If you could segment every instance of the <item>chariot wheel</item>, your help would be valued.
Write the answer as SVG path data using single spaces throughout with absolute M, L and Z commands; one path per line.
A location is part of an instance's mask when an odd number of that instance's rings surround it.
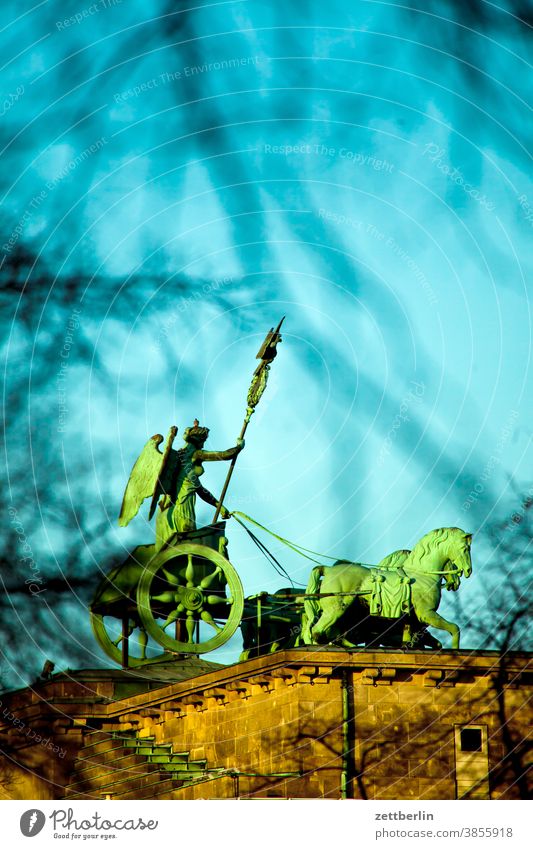
M 147 564 L 140 578 L 137 588 L 137 611 L 144 630 L 150 637 L 170 652 L 202 654 L 218 648 L 229 640 L 240 624 L 244 605 L 244 596 L 241 582 L 235 569 L 223 554 L 205 545 L 193 543 L 182 543 L 161 551 Z M 173 624 L 175 628 L 175 637 L 166 632 Z
M 97 641 L 108 657 L 118 664 L 130 667 L 139 667 L 145 664 L 172 659 L 172 654 L 162 651 L 160 644 L 150 640 L 137 612 L 135 594 L 137 584 L 144 568 L 154 557 L 155 545 L 141 545 L 131 551 L 125 561 L 111 570 L 101 581 L 90 606 L 90 617 L 92 629 Z

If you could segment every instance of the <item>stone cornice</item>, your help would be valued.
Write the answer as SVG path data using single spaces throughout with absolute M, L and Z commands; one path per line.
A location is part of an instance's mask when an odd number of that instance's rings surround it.
M 167 711 L 202 710 L 211 705 L 219 705 L 278 687 L 300 683 L 325 683 L 333 678 L 340 678 L 343 671 L 351 671 L 355 684 L 374 686 L 389 686 L 394 683 L 408 685 L 414 679 L 425 687 L 448 687 L 482 678 L 495 680 L 510 687 L 526 685 L 533 676 L 533 654 L 514 652 L 503 655 L 495 651 L 471 651 L 407 652 L 378 649 L 353 651 L 325 647 L 281 651 L 210 671 L 185 680 L 147 690 L 140 694 L 118 699 L 104 696 L 84 687 L 83 681 L 98 681 L 98 670 L 82 670 L 79 674 L 79 685 L 84 694 L 65 695 L 61 690 L 66 678 L 59 674 L 43 685 L 2 695 L 2 704 L 27 722 L 48 716 L 53 720 L 71 721 L 76 725 L 94 722 L 110 722 L 126 715 Z M 104 670 L 104 678 L 109 681 L 116 677 L 121 680 L 129 674 L 118 670 Z M 9 728 L 11 723 L 0 715 L 0 727 Z M 76 682 L 76 673 L 71 673 L 71 684 Z

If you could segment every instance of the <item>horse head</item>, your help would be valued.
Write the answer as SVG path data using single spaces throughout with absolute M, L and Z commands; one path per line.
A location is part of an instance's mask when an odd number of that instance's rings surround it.
M 461 576 L 470 577 L 472 570 L 470 548 L 473 536 L 456 527 L 448 527 L 433 530 L 429 532 L 416 544 L 406 562 L 405 570 L 443 577 L 446 582 L 446 588 L 450 590 L 458 590 Z
M 472 534 L 468 534 L 458 528 L 453 528 L 454 533 L 450 537 L 450 544 L 448 550 L 449 564 L 451 568 L 445 572 L 446 588 L 454 591 L 458 589 L 461 576 L 469 578 L 472 572 L 471 552 Z

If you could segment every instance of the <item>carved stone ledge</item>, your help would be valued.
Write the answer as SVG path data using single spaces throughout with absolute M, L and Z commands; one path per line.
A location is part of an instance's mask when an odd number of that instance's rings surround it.
M 305 684 L 312 683 L 314 678 L 316 677 L 317 671 L 317 667 L 303 667 L 297 671 L 296 676 L 297 682 L 301 684 Z
M 184 715 L 184 711 L 179 708 L 172 710 L 165 708 L 163 714 L 163 722 L 170 722 L 177 718 L 179 718 Z
M 165 722 L 181 715 L 185 712 L 184 708 L 181 702 L 176 700 L 164 701 L 166 702 L 161 703 L 160 708 L 164 715 Z
M 108 730 L 117 730 L 121 732 L 125 732 L 132 731 L 137 732 L 141 724 L 140 720 L 134 722 L 128 721 L 110 725 Z
M 375 684 L 380 675 L 380 670 L 377 668 L 364 668 L 361 673 L 361 684 L 370 686 Z
M 134 714 L 125 714 L 121 716 L 119 721 L 123 724 L 126 724 L 134 728 L 135 727 L 139 726 L 140 722 L 140 717 L 138 712 Z
M 65 717 L 63 718 L 57 718 L 53 720 L 52 724 L 53 728 L 61 733 L 63 729 L 71 728 L 72 724 L 70 718 Z
M 231 681 L 226 685 L 226 689 L 232 693 L 234 693 L 240 698 L 248 698 L 251 694 L 251 688 L 247 682 L 241 681 Z
M 276 683 L 282 686 L 294 686 L 297 680 L 294 671 L 286 669 L 281 669 L 272 671 L 270 674 L 273 679 L 275 679 Z
M 312 679 L 311 683 L 314 685 L 329 684 L 332 677 L 333 673 L 331 666 L 325 667 L 318 667 L 315 674 Z
M 196 711 L 201 711 L 207 709 L 206 701 L 203 694 L 195 693 L 182 697 L 180 701 L 181 704 Z
M 461 677 L 461 670 L 448 670 L 444 672 L 443 680 L 440 683 L 439 687 L 454 687 Z
M 423 687 L 438 687 L 443 679 L 444 675 L 443 671 L 439 669 L 431 669 L 426 672 L 423 677 Z
M 380 668 L 376 667 L 362 669 L 360 683 L 365 685 L 380 686 L 390 686 L 395 678 L 396 676 L 396 669 L 387 667 Z
M 206 699 L 213 700 L 217 704 L 223 704 L 227 703 L 229 699 L 229 695 L 226 689 L 221 687 L 212 687 L 207 689 L 203 692 Z
M 425 687 L 434 687 L 439 689 L 443 687 L 454 687 L 460 676 L 460 670 L 453 670 L 431 669 L 424 674 L 423 683 Z
M 377 681 L 378 686 L 381 685 L 391 685 L 396 676 L 396 668 L 382 668 L 379 670 L 380 674 Z
M 248 681 L 250 685 L 260 688 L 260 692 L 271 692 L 274 688 L 274 682 L 270 675 L 257 675 L 249 678 Z
M 162 721 L 163 717 L 163 710 L 159 708 L 144 708 L 139 711 L 140 717 L 147 719 L 151 719 L 157 722 Z

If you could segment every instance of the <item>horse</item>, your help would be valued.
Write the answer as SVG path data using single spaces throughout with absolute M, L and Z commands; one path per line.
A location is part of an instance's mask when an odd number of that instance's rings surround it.
M 460 628 L 437 613 L 444 579 L 446 589 L 454 591 L 458 589 L 461 577 L 469 578 L 472 572 L 470 548 L 473 536 L 457 527 L 436 529 L 424 535 L 410 552 L 406 550 L 395 552 L 379 563 L 381 569 L 401 572 L 410 582 L 410 604 L 412 611 L 421 623 L 449 632 L 452 638 L 452 649 L 459 649 Z M 332 566 L 319 565 L 312 570 L 304 599 L 304 614 L 302 624 L 302 641 L 305 645 L 330 641 L 336 623 L 356 598 L 370 607 L 370 601 L 375 585 L 375 570 L 346 560 L 338 561 Z

